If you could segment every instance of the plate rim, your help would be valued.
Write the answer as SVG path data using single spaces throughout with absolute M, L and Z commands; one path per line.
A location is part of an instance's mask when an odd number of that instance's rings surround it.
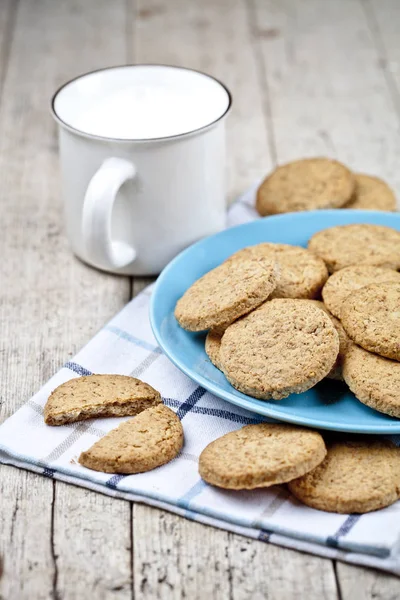
M 160 290 L 169 273 L 184 256 L 192 252 L 194 248 L 207 244 L 212 239 L 217 238 L 228 231 L 236 231 L 250 226 L 254 223 L 259 223 L 267 219 L 276 221 L 285 220 L 290 216 L 298 219 L 336 215 L 338 209 L 328 209 L 268 216 L 231 227 L 196 242 L 183 250 L 167 264 L 155 282 L 150 299 L 149 313 L 150 323 L 155 338 L 163 352 L 176 367 L 193 381 L 211 393 L 225 401 L 253 413 L 282 422 L 331 431 L 351 433 L 385 435 L 400 435 L 400 420 L 394 421 L 392 426 L 386 424 L 369 426 L 365 425 L 352 426 L 340 423 L 322 421 L 318 418 L 286 415 L 282 413 L 269 404 L 255 408 L 252 404 L 253 400 L 257 400 L 238 391 L 232 392 L 224 390 L 194 370 L 187 367 L 170 349 L 163 337 L 157 323 L 156 309 Z M 400 212 L 396 214 L 388 211 L 363 210 L 347 209 L 346 213 L 362 218 L 362 215 L 375 216 L 389 215 L 400 221 Z

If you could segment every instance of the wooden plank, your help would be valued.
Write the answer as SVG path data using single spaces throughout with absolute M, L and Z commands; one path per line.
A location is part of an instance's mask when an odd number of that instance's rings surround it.
M 54 541 L 54 551 L 58 567 L 57 572 L 56 589 L 62 599 L 93 598 L 126 600 L 131 599 L 132 581 L 131 556 L 130 506 L 127 502 L 57 482 L 55 498 Z
M 363 600 L 367 599 L 380 600 L 398 600 L 399 596 L 399 578 L 371 569 L 362 569 L 348 564 L 337 562 L 337 573 L 340 584 L 341 596 L 342 600 Z
M 14 0 L 2 0 L 0 15 L 0 97 L 2 91 L 4 75 L 8 64 L 8 60 L 14 29 L 15 18 L 18 6 L 18 1 Z
M 134 546 L 135 568 L 134 587 L 135 597 L 146 599 L 160 597 L 166 600 L 189 598 L 193 600 L 228 598 L 232 600 L 260 600 L 267 598 L 282 600 L 289 598 L 317 598 L 321 600 L 332 600 L 337 598 L 335 577 L 329 561 L 323 561 L 317 557 L 283 549 L 178 518 L 171 514 L 147 507 L 134 505 Z
M 400 116 L 400 43 L 398 33 L 398 25 L 400 21 L 400 4 L 395 0 L 385 0 L 383 3 L 378 0 L 364 0 L 363 4 L 372 35 L 374 38 L 379 55 L 379 64 L 383 71 L 387 81 L 388 87 L 391 92 L 393 104 L 395 106 L 398 116 Z
M 382 176 L 400 193 L 400 175 L 397 158 L 400 152 L 400 140 L 398 134 L 398 121 L 384 75 L 379 65 L 379 55 L 359 0 L 339 0 L 325 3 L 322 10 L 320 0 L 284 0 L 278 3 L 271 0 L 249 0 L 251 8 L 251 21 L 270 96 L 272 123 L 278 161 L 283 162 L 304 156 L 325 155 L 339 158 L 354 169 Z
M 83 4 L 77 0 L 21 0 L 4 84 L 0 116 L 0 157 L 2 221 L 2 233 L 0 237 L 1 267 L 1 296 L 0 317 L 2 325 L 1 380 L 0 420 L 10 414 L 40 386 L 68 357 L 72 355 L 129 299 L 130 280 L 102 274 L 84 265 L 71 255 L 63 229 L 55 126 L 49 114 L 49 98 L 58 85 L 75 74 L 97 67 L 125 61 L 125 1 L 89 0 Z M 2 466 L 0 473 L 0 491 L 2 508 L 1 551 L 6 557 L 2 591 L 7 600 L 50 597 L 75 598 L 85 596 L 87 590 L 96 590 L 96 598 L 116 597 L 111 578 L 121 587 L 119 598 L 130 597 L 129 587 L 131 554 L 125 535 L 130 525 L 130 505 L 67 486 L 57 485 L 57 493 L 53 499 L 53 483 L 47 479 Z M 105 577 L 117 548 L 120 561 Z M 99 519 L 107 514 L 104 538 L 99 531 Z
M 135 61 L 176 64 L 207 72 L 225 82 L 234 94 L 232 111 L 226 122 L 227 126 L 228 165 L 227 170 L 229 199 L 234 198 L 252 184 L 270 168 L 272 163 L 266 119 L 263 110 L 263 101 L 257 75 L 257 65 L 253 55 L 252 40 L 248 30 L 246 8 L 243 0 L 207 0 L 189 3 L 184 0 L 174 0 L 162 3 L 157 0 L 141 0 L 137 2 L 135 37 Z

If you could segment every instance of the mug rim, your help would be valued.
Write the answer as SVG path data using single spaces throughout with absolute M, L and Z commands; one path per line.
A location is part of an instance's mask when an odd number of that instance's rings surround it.
M 160 63 L 137 63 L 135 64 L 122 64 L 96 69 L 82 73 L 70 79 L 57 88 L 50 100 L 50 108 L 54 119 L 61 125 L 74 133 L 87 138 L 104 141 L 112 141 L 120 143 L 144 143 L 168 141 L 194 135 L 211 127 L 220 121 L 227 115 L 231 108 L 233 102 L 231 93 L 228 87 L 219 79 L 209 74 L 199 70 L 188 67 L 170 64 Z M 55 108 L 55 101 L 64 88 L 78 80 L 93 74 L 105 71 L 110 71 L 116 69 L 132 68 L 133 67 L 165 67 L 180 70 L 185 70 L 200 74 L 218 83 L 225 91 L 228 97 L 228 105 L 225 111 L 218 118 L 207 124 L 193 130 L 179 134 L 158 137 L 146 138 L 122 138 L 98 135 L 85 132 L 69 124 L 60 117 Z

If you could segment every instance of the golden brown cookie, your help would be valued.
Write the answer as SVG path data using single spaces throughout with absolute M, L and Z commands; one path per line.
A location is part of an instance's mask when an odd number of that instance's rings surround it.
M 309 241 L 308 248 L 315 254 L 323 259 L 331 273 L 343 268 L 353 265 L 371 265 L 389 268 L 396 270 L 400 268 L 400 232 L 389 227 L 367 224 L 349 224 L 322 230 L 313 235 Z
M 319 296 L 321 289 L 328 277 L 328 272 L 324 262 L 306 249 L 299 246 L 294 246 L 286 244 L 264 243 L 244 248 L 232 255 L 228 260 L 235 260 L 239 258 L 252 257 L 263 257 L 275 260 L 279 268 L 279 273 L 276 287 L 269 298 L 315 298 Z
M 335 362 L 330 372 L 326 376 L 327 378 L 336 380 L 343 381 L 342 370 L 343 362 L 348 350 L 352 343 L 339 320 L 331 314 L 323 302 L 316 300 L 302 300 L 304 301 L 313 303 L 316 306 L 322 309 L 330 318 L 338 334 L 339 342 L 339 352 Z
M 276 263 L 266 258 L 249 258 L 226 262 L 207 273 L 193 284 L 178 301 L 175 310 L 175 316 L 181 327 L 190 331 L 198 331 L 216 328 L 223 328 L 241 316 L 251 311 L 267 299 L 276 287 L 277 273 Z
M 354 344 L 346 355 L 343 367 L 343 377 L 350 389 L 361 402 L 378 411 L 400 419 L 400 363 L 369 352 Z
M 373 283 L 379 283 L 392 281 L 400 283 L 400 273 L 391 269 L 367 265 L 354 265 L 340 270 L 331 275 L 322 290 L 322 296 L 325 304 L 330 312 L 337 317 L 340 318 L 341 307 L 346 298 L 350 296 L 355 291 Z
M 172 410 L 161 404 L 141 412 L 138 416 L 123 423 L 117 428 L 112 430 L 87 450 L 81 453 L 79 460 L 80 464 L 90 469 L 110 473 L 134 474 L 148 471 L 167 463 L 177 456 L 183 446 L 183 430 L 180 420 Z
M 338 442 L 328 445 L 328 453 L 324 461 L 313 470 L 301 477 L 292 481 L 288 485 L 293 495 L 305 504 L 313 508 L 330 512 L 343 513 L 364 513 L 383 508 L 393 503 L 400 497 L 400 450 L 392 443 L 386 440 L 378 440 L 362 439 L 345 442 Z
M 259 214 L 263 216 L 273 214 L 329 208 L 338 208 L 344 206 L 350 199 L 354 191 L 355 183 L 352 173 L 338 161 L 326 158 L 312 158 L 295 161 L 278 167 L 263 182 L 260 186 L 257 193 L 256 207 Z
M 343 207 L 350 209 L 363 209 L 372 210 L 393 211 L 397 211 L 397 204 L 395 195 L 388 185 L 382 180 L 376 177 L 363 174 L 355 174 L 356 185 L 354 193 L 350 201 Z
M 319 308 L 309 302 L 291 299 L 274 299 L 265 303 L 256 310 L 229 326 L 222 337 L 219 361 L 226 378 L 235 388 L 244 393 L 257 398 L 278 400 L 286 397 L 292 393 L 300 393 L 309 389 L 328 374 L 336 361 L 339 349 L 338 335 L 329 317 Z
M 210 360 L 216 368 L 221 369 L 219 362 L 219 356 L 222 336 L 223 334 L 218 331 L 212 330 L 207 333 L 205 344 L 205 350 Z
M 371 284 L 356 291 L 344 301 L 341 311 L 341 321 L 347 333 L 352 340 L 370 352 L 374 352 L 382 356 L 400 361 L 400 283 L 390 282 Z
M 107 374 L 98 374 L 72 379 L 57 387 L 51 394 L 44 408 L 44 418 L 47 425 L 62 425 L 86 419 L 94 418 L 132 416 L 154 405 L 162 403 L 160 393 L 149 385 L 135 378 L 123 375 Z
M 212 485 L 228 489 L 251 489 L 269 486 L 289 481 L 315 468 L 324 458 L 326 454 L 326 448 L 322 436 L 317 432 L 290 425 L 262 423 L 254 425 L 248 425 L 236 431 L 231 432 L 210 443 L 202 452 L 199 459 L 199 473 L 204 480 Z

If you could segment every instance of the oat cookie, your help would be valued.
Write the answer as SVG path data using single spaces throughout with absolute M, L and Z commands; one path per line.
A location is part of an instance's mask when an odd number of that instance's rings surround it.
M 389 268 L 396 270 L 400 268 L 400 232 L 389 227 L 367 224 L 349 224 L 322 230 L 313 235 L 309 241 L 308 248 L 315 254 L 323 259 L 331 273 L 343 268 L 353 265 L 371 265 Z
M 146 383 L 130 376 L 107 374 L 98 374 L 72 379 L 57 387 L 51 394 L 44 408 L 44 418 L 47 425 L 62 425 L 86 419 L 119 416 L 132 416 L 154 405 L 162 403 L 160 393 Z
M 350 209 L 363 209 L 372 210 L 397 211 L 397 204 L 395 195 L 387 184 L 379 178 L 363 174 L 355 174 L 356 185 L 354 193 L 350 201 L 343 207 Z
M 226 262 L 207 273 L 193 284 L 178 301 L 175 310 L 175 316 L 181 327 L 190 331 L 199 331 L 208 329 L 225 327 L 238 318 L 254 309 L 267 299 L 276 287 L 277 275 L 277 267 L 275 262 L 265 258 L 255 258 L 249 257 L 242 260 Z
M 330 372 L 326 376 L 327 378 L 336 380 L 343 381 L 342 370 L 343 362 L 348 350 L 352 343 L 339 320 L 331 314 L 323 302 L 316 300 L 302 300 L 304 301 L 313 303 L 316 306 L 322 309 L 330 318 L 338 334 L 339 342 L 339 352 L 335 362 Z
M 141 412 L 138 416 L 123 423 L 117 428 L 112 430 L 87 450 L 81 453 L 79 460 L 80 464 L 90 469 L 110 473 L 134 474 L 148 471 L 167 463 L 177 456 L 183 446 L 183 430 L 180 420 L 172 410 L 161 404 Z
M 319 308 L 308 302 L 291 299 L 273 299 L 230 326 L 225 332 L 222 338 L 219 360 L 226 378 L 235 388 L 244 393 L 257 398 L 278 400 L 286 397 L 292 393 L 300 393 L 312 387 L 329 373 L 335 363 L 339 349 L 338 335 L 329 317 Z
M 400 360 L 400 283 L 387 282 L 379 284 L 371 284 L 358 290 L 346 299 L 341 309 L 341 321 L 350 338 L 365 349 L 391 359 Z
M 278 167 L 266 178 L 260 186 L 257 193 L 256 208 L 260 215 L 265 215 L 328 208 L 339 208 L 346 204 L 350 199 L 354 191 L 355 181 L 351 172 L 343 165 L 335 160 L 324 158 L 312 158 L 295 161 Z
M 219 356 L 222 336 L 223 334 L 218 331 L 212 330 L 207 333 L 205 344 L 205 351 L 213 365 L 217 368 L 221 370 L 219 362 Z
M 341 307 L 346 298 L 350 296 L 355 291 L 373 283 L 379 283 L 392 281 L 400 283 L 400 273 L 391 269 L 366 265 L 354 265 L 340 270 L 331 275 L 322 290 L 322 296 L 325 304 L 330 312 L 337 317 L 340 318 Z
M 279 274 L 276 289 L 271 293 L 271 298 L 317 298 L 322 288 L 328 277 L 328 273 L 324 262 L 306 249 L 299 246 L 293 246 L 288 244 L 260 243 L 260 244 L 242 249 L 231 256 L 228 261 L 251 256 L 256 257 L 265 257 L 277 262 L 279 269 Z
M 385 507 L 393 503 L 400 497 L 400 450 L 391 442 L 384 440 L 380 441 L 368 439 L 355 439 L 354 441 L 338 442 L 328 445 L 328 453 L 324 461 L 312 471 L 288 484 L 290 490 L 300 501 L 313 508 L 330 512 L 345 513 L 364 513 Z
M 378 411 L 395 417 L 400 418 L 400 363 L 369 352 L 354 344 L 346 355 L 343 367 L 343 377 L 350 389 L 361 402 Z
M 202 452 L 199 459 L 199 473 L 206 482 L 216 486 L 228 489 L 251 489 L 269 486 L 289 481 L 294 478 L 306 473 L 320 464 L 326 455 L 326 448 L 322 437 L 318 432 L 289 425 L 263 423 L 254 425 L 248 425 L 236 431 L 231 432 L 210 443 Z

